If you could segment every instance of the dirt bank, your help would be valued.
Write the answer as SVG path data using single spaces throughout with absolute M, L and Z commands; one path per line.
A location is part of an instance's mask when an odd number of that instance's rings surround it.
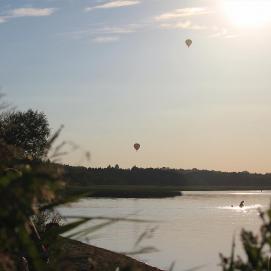
M 73 240 L 68 239 L 59 237 L 56 242 L 50 249 L 50 265 L 60 267 L 64 271 L 117 271 L 115 270 L 124 271 L 162 271 L 162 270 L 145 264 L 129 257 L 121 254 L 116 253 L 89 245 Z M 59 255 L 59 257 L 55 258 L 54 255 Z

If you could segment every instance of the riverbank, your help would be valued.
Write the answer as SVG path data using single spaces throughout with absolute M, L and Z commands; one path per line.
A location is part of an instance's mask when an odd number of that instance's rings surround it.
M 61 270 L 70 271 L 117 271 L 115 270 L 124 271 L 163 271 L 163 270 L 150 266 L 144 263 L 138 261 L 130 257 L 120 254 L 104 249 L 82 243 L 78 241 L 60 237 L 58 237 L 57 241 L 49 248 L 50 254 L 50 264 L 52 268 L 57 267 Z M 55 255 L 59 255 L 56 259 Z
M 240 191 L 259 190 L 257 191 L 266 190 L 271 190 L 271 186 L 201 186 L 197 185 L 193 186 L 162 186 L 132 185 L 94 185 L 90 186 L 68 186 L 66 192 L 69 194 L 82 194 L 86 197 L 107 198 L 162 198 L 182 196 L 182 192 L 189 191 Z
M 142 186 L 132 185 L 97 185 L 93 186 L 71 186 L 67 188 L 67 193 L 72 194 L 84 194 L 85 197 L 91 197 L 112 198 L 163 198 L 181 196 L 182 194 L 178 187 L 168 186 L 146 186 L 140 185 Z

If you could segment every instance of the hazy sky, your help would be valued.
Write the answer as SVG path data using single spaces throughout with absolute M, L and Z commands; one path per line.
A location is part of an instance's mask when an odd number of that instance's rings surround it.
M 208 1 L 200 0 L 99 0 L 0 0 L 0 84 L 9 101 L 21 109 L 32 108 L 45 111 L 54 130 L 64 123 L 62 139 L 71 140 L 92 153 L 91 162 L 85 162 L 80 150 L 64 158 L 64 162 L 94 166 L 105 166 L 118 164 L 122 167 L 140 166 L 190 168 L 203 168 L 236 171 L 271 172 L 271 166 L 271 20 L 271 1 L 221 0 Z M 135 152 L 132 146 L 137 141 L 143 146 L 139 152 Z M 187 38 L 193 39 L 193 45 L 188 49 L 184 43 Z

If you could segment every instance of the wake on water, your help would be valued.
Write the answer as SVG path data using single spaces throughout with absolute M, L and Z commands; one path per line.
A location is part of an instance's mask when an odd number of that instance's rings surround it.
M 256 204 L 252 205 L 245 205 L 245 206 L 241 208 L 241 207 L 238 206 L 240 205 L 232 206 L 221 206 L 217 208 L 219 209 L 229 210 L 238 211 L 248 211 L 254 209 L 263 209 L 263 205 L 259 204 Z

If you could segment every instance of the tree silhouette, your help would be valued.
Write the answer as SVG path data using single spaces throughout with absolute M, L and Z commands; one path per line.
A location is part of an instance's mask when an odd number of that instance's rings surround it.
M 29 110 L 25 112 L 17 111 L 15 112 L 2 114 L 0 117 L 0 138 L 9 145 L 15 146 L 23 151 L 26 158 L 37 159 L 41 158 L 44 153 L 46 149 L 48 140 L 50 133 L 49 125 L 46 116 L 41 112 Z

